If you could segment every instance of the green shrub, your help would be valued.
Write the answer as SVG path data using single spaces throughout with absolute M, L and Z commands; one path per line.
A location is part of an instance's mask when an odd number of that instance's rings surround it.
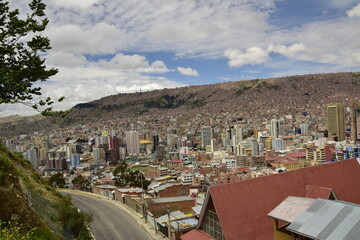
M 92 220 L 92 214 L 88 213 L 81 212 L 72 204 L 70 196 L 64 196 L 60 202 L 57 206 L 59 214 L 59 219 L 65 232 L 72 234 L 75 238 L 82 239 L 91 239 L 88 231 L 87 226 Z
M 0 155 L 0 185 L 4 184 L 3 183 L 4 178 L 7 176 L 11 163 L 10 159 L 7 157 L 1 154 Z
M 28 231 L 26 232 L 22 231 L 21 225 L 16 224 L 18 223 L 10 222 L 4 222 L 0 221 L 0 240 L 27 240 L 31 239 L 32 233 L 32 231 Z
M 32 240 L 51 240 L 58 239 L 58 238 L 55 234 L 51 232 L 49 228 L 45 227 L 38 227 L 33 230 L 31 235 L 29 239 Z

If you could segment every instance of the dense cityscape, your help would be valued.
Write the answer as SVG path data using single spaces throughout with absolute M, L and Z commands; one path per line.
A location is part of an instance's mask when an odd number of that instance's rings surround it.
M 0 240 L 268 240 L 360 240 L 360 12 L 359 0 L 336 1 L 228 0 L 211 1 L 201 0 L 88 0 L 84 1 L 58 0 L 30 0 L 20 1 L 0 0 Z
M 359 157 L 360 123 L 360 108 L 355 105 L 346 107 L 342 104 L 327 105 L 327 129 L 319 131 L 309 128 L 309 124 L 305 121 L 306 112 L 300 120 L 290 115 L 262 122 L 260 127 L 247 119 L 235 119 L 230 124 L 222 125 L 222 117 L 201 119 L 208 124 L 192 129 L 190 122 L 179 125 L 175 118 L 169 118 L 161 133 L 151 132 L 157 122 L 137 122 L 130 124 L 128 129 L 109 127 L 100 123 L 81 124 L 47 133 L 36 132 L 3 139 L 3 143 L 12 151 L 22 153 L 32 164 L 37 173 L 57 188 L 65 188 L 93 192 L 121 202 L 144 216 L 152 228 L 173 239 L 178 239 L 183 234 L 193 229 L 199 224 L 201 229 L 216 239 L 227 239 L 223 230 L 205 225 L 208 220 L 200 217 L 202 209 L 208 204 L 207 194 L 209 187 L 251 180 L 255 180 L 261 177 L 283 174 L 293 171 L 304 170 L 314 166 L 331 164 Z M 176 129 L 187 126 L 190 132 L 186 135 L 178 135 Z M 168 219 L 168 212 L 172 216 L 170 229 L 165 223 Z M 185 234 L 181 239 L 188 239 Z M 294 193 L 288 197 L 298 195 Z

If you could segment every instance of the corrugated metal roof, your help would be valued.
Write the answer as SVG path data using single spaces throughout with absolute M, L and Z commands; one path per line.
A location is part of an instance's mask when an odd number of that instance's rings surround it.
M 144 190 L 141 188 L 137 188 L 133 189 L 129 188 L 117 188 L 119 189 L 115 189 L 117 190 L 124 193 L 140 193 Z
M 193 198 L 186 196 L 178 196 L 180 197 L 175 197 L 161 198 L 157 198 L 151 199 L 153 202 L 160 203 L 174 202 L 183 201 L 187 201 L 194 200 Z
M 185 218 L 186 216 L 183 212 L 179 211 L 175 211 L 170 213 L 170 218 L 171 220 L 175 220 L 179 218 Z M 165 226 L 165 223 L 168 222 L 169 217 L 168 214 L 166 214 L 161 216 L 157 218 L 156 217 L 156 221 L 163 226 Z
M 116 186 L 110 185 L 98 185 L 97 187 L 101 189 L 116 189 Z
M 245 239 L 273 239 L 273 220 L 267 217 L 267 214 L 289 196 L 306 197 L 306 185 L 319 186 L 333 189 L 338 199 L 349 202 L 360 203 L 360 165 L 356 159 L 350 159 L 337 162 L 320 165 L 262 177 L 226 184 L 209 187 L 209 193 L 206 197 L 212 200 L 206 200 L 206 207 L 211 201 L 213 203 L 221 225 L 226 240 Z M 206 211 L 203 208 L 200 219 Z M 200 221 L 198 227 L 202 224 Z
M 306 188 L 306 197 L 309 198 L 318 198 L 329 199 L 333 191 L 331 188 L 327 188 L 323 187 L 313 186 L 307 185 Z
M 270 217 L 290 223 L 291 223 L 298 217 L 308 209 L 315 201 L 315 199 L 310 198 L 294 197 L 290 196 L 287 198 L 279 204 L 276 208 L 271 211 L 268 215 Z
M 200 205 L 204 204 L 205 197 L 200 197 L 202 198 L 197 198 L 196 200 L 196 204 L 200 204 Z
M 201 211 L 202 207 L 202 205 L 197 205 L 191 208 L 193 209 L 193 211 L 197 214 L 195 215 L 199 215 Z
M 157 192 L 165 189 L 169 187 L 181 185 L 184 185 L 181 183 L 167 183 L 162 185 L 161 185 L 157 187 L 154 187 L 154 191 Z
M 286 229 L 311 238 L 323 240 L 336 240 L 340 239 L 349 240 L 360 239 L 360 205 L 350 204 L 321 199 L 317 199 L 312 206 L 311 206 L 291 224 Z
M 183 229 L 191 227 L 195 227 L 197 225 L 198 221 L 196 218 L 187 218 L 189 219 L 185 219 L 172 221 L 171 220 L 171 224 L 172 228 L 177 229 Z

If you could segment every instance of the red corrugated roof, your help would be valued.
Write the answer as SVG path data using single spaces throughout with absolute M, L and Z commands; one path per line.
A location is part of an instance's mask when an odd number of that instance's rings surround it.
M 278 156 L 278 157 L 265 158 L 266 163 L 267 162 L 270 161 L 274 161 L 285 160 L 288 158 L 282 156 Z
M 210 236 L 206 233 L 200 230 L 192 230 L 187 233 L 181 236 L 180 237 L 181 240 L 216 240 Z
M 309 198 L 318 198 L 329 199 L 330 195 L 331 195 L 332 189 L 331 188 L 327 188 L 323 187 L 313 186 L 307 185 L 306 188 L 306 197 Z
M 267 176 L 242 181 L 233 183 L 210 187 L 208 197 L 212 199 L 225 236 L 225 240 L 252 239 L 273 239 L 273 220 L 267 217 L 267 214 L 289 196 L 306 197 L 306 185 L 325 187 L 333 189 L 339 200 L 360 204 L 360 165 L 356 159 L 347 160 L 315 166 Z
M 293 152 L 291 153 L 287 153 L 286 152 L 285 157 L 294 158 L 301 158 L 306 157 L 306 153 L 300 152 Z

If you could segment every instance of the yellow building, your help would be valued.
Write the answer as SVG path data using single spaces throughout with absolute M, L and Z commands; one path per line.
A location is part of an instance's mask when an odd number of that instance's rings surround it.
M 272 148 L 272 141 L 275 139 L 273 137 L 269 137 L 265 139 L 265 147 L 267 150 L 271 150 Z
M 286 168 L 288 170 L 295 170 L 300 168 L 303 167 L 303 164 L 297 161 L 285 160 L 283 161 L 279 161 L 274 164 L 276 164 L 276 168 Z
M 325 151 L 324 146 L 320 146 L 322 147 L 311 147 L 306 149 L 306 157 L 305 166 L 312 166 L 321 164 L 325 162 Z

